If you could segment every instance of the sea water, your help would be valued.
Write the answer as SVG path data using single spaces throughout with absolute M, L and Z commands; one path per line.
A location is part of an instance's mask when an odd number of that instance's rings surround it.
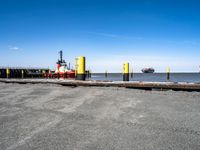
M 130 81 L 142 81 L 159 82 L 165 82 L 169 80 L 167 80 L 167 74 L 165 73 L 134 73 L 132 79 L 130 74 Z M 170 79 L 169 81 L 173 82 L 189 82 L 200 83 L 200 73 L 171 73 L 170 75 Z M 118 81 L 122 81 L 123 79 L 123 75 L 120 73 L 108 73 L 106 78 L 104 73 L 93 73 L 91 77 L 92 80 L 101 80 Z

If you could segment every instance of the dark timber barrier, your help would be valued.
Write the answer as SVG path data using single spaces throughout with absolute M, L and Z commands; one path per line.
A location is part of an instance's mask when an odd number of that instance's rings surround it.
M 28 83 L 35 84 L 56 84 L 66 86 L 92 86 L 111 87 L 121 87 L 132 88 L 141 89 L 152 90 L 156 89 L 163 90 L 175 90 L 194 91 L 200 91 L 200 84 L 196 83 L 192 83 L 178 82 L 180 83 L 172 82 L 145 82 L 129 81 L 131 82 L 123 81 L 90 81 L 68 80 L 49 79 L 0 79 L 0 82 L 9 83 L 15 83 L 24 84 Z
M 39 78 L 43 77 L 44 72 L 48 72 L 49 70 L 50 69 L 42 68 L 22 68 L 18 67 L 20 68 L 8 67 L 0 67 L 0 78 Z

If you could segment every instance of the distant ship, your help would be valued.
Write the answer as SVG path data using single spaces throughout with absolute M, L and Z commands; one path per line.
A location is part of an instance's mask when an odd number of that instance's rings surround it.
M 144 73 L 154 73 L 156 71 L 152 68 L 143 68 L 142 71 Z

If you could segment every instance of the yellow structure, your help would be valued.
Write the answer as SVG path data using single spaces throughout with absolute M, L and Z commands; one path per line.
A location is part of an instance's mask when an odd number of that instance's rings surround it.
M 6 75 L 8 79 L 10 76 L 10 69 L 8 67 L 6 70 Z
M 170 80 L 170 67 L 167 67 L 166 70 L 167 76 L 167 80 Z
M 22 68 L 21 73 L 23 79 L 24 77 L 24 70 Z
M 166 70 L 167 73 L 170 73 L 170 67 L 167 67 Z
M 47 72 L 44 70 L 42 70 L 42 73 L 45 74 Z
M 129 81 L 129 63 L 127 62 L 123 64 L 123 81 Z
M 127 62 L 123 64 L 123 73 L 125 74 L 129 73 L 129 63 Z
M 85 80 L 85 75 L 86 77 L 85 72 L 85 66 L 86 68 L 85 61 L 85 57 L 83 56 L 81 56 L 77 58 L 76 61 L 76 76 L 77 80 Z

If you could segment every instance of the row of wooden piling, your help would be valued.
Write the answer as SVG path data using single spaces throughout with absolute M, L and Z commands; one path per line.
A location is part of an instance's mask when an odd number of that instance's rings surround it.
M 19 68 L 12 68 L 6 67 L 8 68 L 0 68 L 0 78 L 39 78 L 43 77 L 43 74 L 49 70 L 45 69 L 35 69 Z

